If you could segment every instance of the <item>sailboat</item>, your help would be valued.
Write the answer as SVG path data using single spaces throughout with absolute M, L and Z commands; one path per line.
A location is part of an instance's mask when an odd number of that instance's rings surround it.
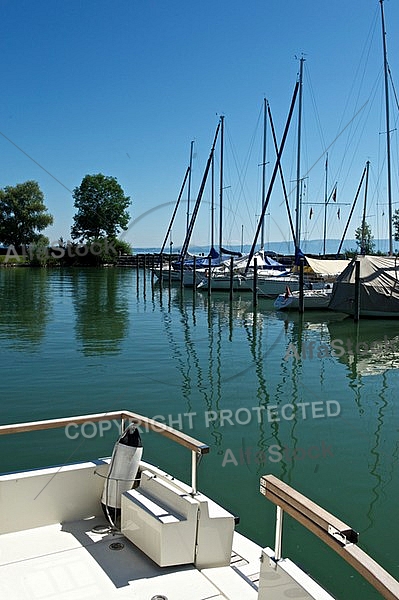
M 168 269 L 154 269 L 155 275 L 160 279 L 168 279 L 171 281 L 183 282 L 184 273 L 188 272 L 188 279 L 186 276 L 186 284 L 193 284 L 193 275 L 194 263 L 198 260 L 197 264 L 199 268 L 209 264 L 219 264 L 219 254 L 212 248 L 207 256 L 202 255 L 198 257 L 189 254 L 188 249 L 202 199 L 206 182 L 213 159 L 216 144 L 221 124 L 219 119 L 213 142 L 204 173 L 191 218 L 189 220 L 189 206 L 187 212 L 187 225 L 185 239 L 184 239 L 178 260 L 172 263 Z M 192 171 L 192 150 L 193 146 L 191 144 L 190 161 L 190 166 L 188 167 L 178 201 L 179 203 L 183 191 L 187 176 Z M 176 206 L 165 239 L 166 240 L 170 232 L 177 208 Z M 165 245 L 165 241 L 161 252 L 162 253 Z
M 331 299 L 332 289 L 332 284 L 326 283 L 322 289 L 308 289 L 303 291 L 304 307 L 306 309 L 320 310 L 328 308 Z M 276 299 L 273 306 L 278 310 L 299 310 L 300 300 L 300 291 L 294 291 L 293 293 L 287 285 L 285 294 L 280 294 Z
M 386 127 L 387 171 L 388 214 L 389 224 L 389 257 L 363 255 L 355 257 L 338 278 L 334 285 L 330 308 L 344 312 L 355 317 L 399 318 L 399 258 L 393 255 L 392 212 L 391 165 L 390 140 L 390 118 L 388 84 L 388 68 L 385 24 L 383 4 L 383 0 L 379 0 L 381 9 L 384 71 L 385 105 Z M 363 210 L 363 231 L 365 224 L 365 210 Z
M 296 208 L 296 229 L 294 233 L 290 217 L 290 223 L 296 249 L 295 256 L 298 257 L 301 252 L 299 247 L 300 241 L 300 151 L 301 140 L 300 138 L 302 109 L 302 95 L 303 65 L 305 58 L 300 58 L 300 67 L 298 79 L 295 88 L 285 129 L 279 149 L 275 140 L 277 154 L 277 158 L 272 176 L 270 181 L 269 188 L 264 201 L 261 215 L 247 264 L 246 273 L 248 275 L 250 262 L 254 254 L 259 234 L 263 227 L 264 218 L 278 170 L 282 176 L 281 165 L 281 158 L 292 116 L 297 97 L 298 95 L 298 138 L 297 161 L 297 185 Z M 298 291 L 300 283 L 298 274 L 293 271 L 287 271 L 271 277 L 269 273 L 260 271 L 256 278 L 256 284 L 258 295 L 272 298 L 276 298 L 280 293 L 284 293 L 287 286 L 293 291 Z M 254 279 L 252 279 L 252 290 L 254 286 Z
M 253 253 L 251 257 L 237 253 L 228 252 L 222 248 L 222 239 L 220 239 L 221 254 L 224 253 L 234 255 L 239 254 L 237 258 L 224 260 L 219 267 L 213 268 L 211 272 L 203 273 L 203 277 L 197 288 L 200 290 L 207 290 L 210 284 L 213 289 L 220 290 L 251 291 L 253 286 L 252 281 L 252 273 L 256 265 L 258 272 L 270 277 L 288 275 L 289 271 L 286 266 L 278 262 L 265 251 L 264 244 L 264 220 L 262 220 L 261 227 L 261 246 L 259 250 Z M 267 99 L 264 97 L 263 108 L 263 146 L 262 169 L 262 203 L 264 202 L 265 194 L 266 141 L 267 114 L 269 109 Z M 221 180 L 221 190 L 223 187 Z M 220 217 L 222 223 L 222 213 Z

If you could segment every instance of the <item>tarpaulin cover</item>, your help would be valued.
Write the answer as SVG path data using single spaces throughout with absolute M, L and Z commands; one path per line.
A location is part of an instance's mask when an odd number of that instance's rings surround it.
M 360 285 L 359 289 L 360 299 L 360 314 L 372 316 L 399 316 L 399 261 L 397 257 L 366 256 L 356 256 L 338 277 L 334 284 L 332 297 L 329 308 L 350 314 L 354 313 L 355 291 L 355 264 L 358 260 L 360 264 Z
M 317 259 L 306 256 L 306 260 L 308 264 L 314 272 L 320 275 L 327 276 L 332 276 L 339 275 L 348 265 L 350 261 L 349 260 L 337 259 L 328 260 L 326 259 Z

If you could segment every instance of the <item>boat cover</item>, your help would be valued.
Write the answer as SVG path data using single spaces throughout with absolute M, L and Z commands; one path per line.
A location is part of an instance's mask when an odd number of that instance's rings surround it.
M 317 274 L 324 276 L 335 276 L 340 274 L 348 265 L 350 261 L 343 259 L 334 259 L 330 260 L 324 259 L 317 259 L 306 256 L 306 260 L 311 269 Z
M 198 268 L 205 267 L 209 266 L 209 259 L 211 259 L 211 266 L 216 266 L 220 265 L 220 256 L 218 252 L 212 247 L 209 252 L 207 256 L 196 256 L 196 267 Z M 194 264 L 194 259 L 195 255 L 187 253 L 184 259 L 184 269 L 192 269 Z M 173 263 L 173 267 L 176 269 L 180 269 L 181 265 L 181 258 Z
M 254 254 L 248 266 L 248 261 L 249 255 L 246 255 L 234 262 L 234 267 L 238 269 L 248 267 L 254 267 L 255 259 L 256 259 L 258 268 L 266 268 L 273 269 L 281 271 L 286 271 L 286 267 L 266 254 L 263 250 L 260 250 Z M 230 261 L 225 261 L 225 264 L 228 265 Z
M 366 256 L 355 257 L 338 277 L 333 287 L 333 292 L 329 308 L 351 314 L 354 312 L 355 289 L 355 262 L 360 261 L 360 312 L 378 316 L 395 316 L 395 312 L 399 318 L 399 261 L 397 257 Z

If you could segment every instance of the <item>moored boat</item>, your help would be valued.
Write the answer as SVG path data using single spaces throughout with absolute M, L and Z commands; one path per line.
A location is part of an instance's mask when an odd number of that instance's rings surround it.
M 329 308 L 352 315 L 357 314 L 362 317 L 385 318 L 399 318 L 399 261 L 397 256 L 366 256 L 356 256 L 341 274 L 335 282 Z M 358 275 L 355 273 L 358 268 Z
M 303 290 L 304 309 L 322 310 L 329 307 L 332 291 L 332 284 L 327 284 L 321 289 L 307 289 Z M 300 298 L 300 291 L 291 291 L 289 287 L 287 286 L 285 293 L 278 296 L 274 303 L 274 307 L 278 310 L 299 310 Z
M 0 475 L 0 597 L 13 599 L 60 598 L 163 600 L 249 599 L 260 600 L 300 597 L 305 599 L 332 600 L 332 596 L 309 575 L 282 554 L 282 519 L 285 511 L 318 536 L 356 569 L 386 598 L 399 598 L 399 583 L 357 546 L 358 534 L 350 527 L 271 474 L 261 477 L 261 493 L 277 505 L 275 548 L 262 548 L 235 530 L 236 517 L 197 489 L 197 465 L 199 458 L 209 452 L 209 447 L 182 432 L 128 410 L 107 413 L 0 426 L 0 435 L 27 433 L 55 428 L 76 427 L 119 419 L 122 431 L 110 459 L 95 458 L 85 462 Z M 184 483 L 156 466 L 142 460 L 137 428 L 153 431 L 186 448 L 191 454 L 191 484 Z M 108 486 L 115 491 L 122 486 L 115 506 L 120 507 L 120 515 L 106 520 L 100 503 L 108 504 Z M 126 445 L 133 462 L 126 460 L 126 449 L 118 456 L 120 442 Z M 132 446 L 125 438 L 131 432 Z

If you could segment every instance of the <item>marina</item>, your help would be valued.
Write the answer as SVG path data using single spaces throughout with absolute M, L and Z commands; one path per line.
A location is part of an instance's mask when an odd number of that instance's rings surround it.
M 390 6 L 386 26 L 383 0 L 349 6 L 339 2 L 323 7 L 255 3 L 250 7 L 232 3 L 187 8 L 120 2 L 116 9 L 72 1 L 55 12 L 46 0 L 22 12 L 10 2 L 6 13 L 3 42 L 8 60 L 4 73 L 3 174 L 0 201 L 0 553 L 0 597 L 15 600 L 274 600 L 379 600 L 399 600 L 398 519 L 399 476 L 399 258 L 399 211 L 395 205 L 398 96 L 387 50 L 395 57 L 397 8 Z
M 153 284 L 149 270 L 113 269 L 0 269 L 0 342 L 3 360 L 1 425 L 106 412 L 116 405 L 157 420 L 207 444 L 211 452 L 198 465 L 198 489 L 241 520 L 235 530 L 261 547 L 274 547 L 275 508 L 259 494 L 259 479 L 269 472 L 355 528 L 363 549 L 398 580 L 396 519 L 398 488 L 397 399 L 399 342 L 396 321 L 362 319 L 357 323 L 342 313 L 310 311 L 302 315 L 275 311 L 272 300 L 260 298 L 255 308 L 250 294 L 235 294 L 232 303 L 226 293 L 213 292 L 211 296 L 188 289 Z M 67 464 L 110 455 L 119 431 L 112 418 L 100 428 L 94 421 L 61 432 L 46 431 L 1 437 L 1 473 Z M 288 518 L 284 530 L 284 553 L 338 599 L 379 598 L 379 594 L 341 560 Z M 162 450 L 163 446 L 143 431 L 144 461 L 154 465 L 161 450 L 164 470 L 184 481 L 190 481 L 190 466 L 177 449 Z

